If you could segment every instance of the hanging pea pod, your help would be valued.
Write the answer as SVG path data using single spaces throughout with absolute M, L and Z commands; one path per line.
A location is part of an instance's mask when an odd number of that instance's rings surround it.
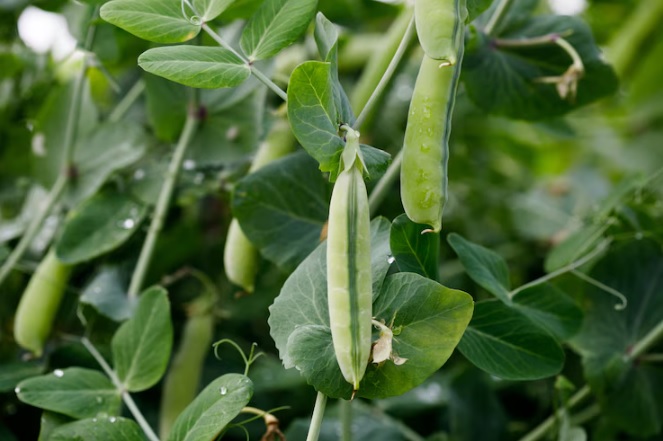
M 403 149 L 403 161 L 401 171 L 401 197 L 406 214 L 413 222 L 431 225 L 432 229 L 424 231 L 440 232 L 442 212 L 447 198 L 448 177 L 447 173 L 449 150 L 448 145 L 451 128 L 451 121 L 463 52 L 463 19 L 466 15 L 464 1 L 436 2 L 429 0 L 418 0 L 415 4 L 415 17 L 422 17 L 417 23 L 420 40 L 425 51 L 413 93 L 409 111 Z M 428 13 L 430 17 L 425 16 L 422 8 L 429 3 L 434 3 Z M 436 28 L 431 20 L 436 17 L 443 22 Z M 449 17 L 453 17 L 453 26 L 447 23 Z M 435 59 L 427 53 L 429 49 Z
M 371 348 L 372 291 L 370 251 L 370 218 L 366 187 L 363 178 L 364 167 L 359 150 L 359 133 L 347 128 L 346 145 L 341 158 L 341 171 L 334 186 L 330 206 L 327 245 L 327 277 L 328 299 L 331 332 L 336 358 L 344 378 L 357 390 L 364 375 L 369 359 Z
M 241 287 L 248 293 L 252 293 L 254 289 L 254 284 L 259 262 L 259 253 L 242 231 L 238 221 L 233 218 L 228 231 L 224 251 L 224 267 L 226 275 L 232 283 Z M 260 145 L 249 172 L 253 172 L 292 151 L 294 143 L 294 137 L 288 123 L 285 118 L 278 118 L 273 124 L 266 138 Z
M 14 336 L 16 341 L 20 346 L 33 352 L 36 356 L 41 356 L 46 341 L 51 331 L 53 323 L 63 297 L 71 271 L 71 267 L 63 264 L 57 259 L 54 249 L 51 249 L 41 262 L 29 282 L 22 296 L 17 309 L 14 322 Z
M 415 12 L 415 21 L 417 32 L 421 46 L 428 57 L 438 60 L 445 60 L 450 65 L 456 64 L 462 55 L 458 51 L 464 37 L 464 23 L 467 18 L 466 0 L 415 0 L 414 8 Z

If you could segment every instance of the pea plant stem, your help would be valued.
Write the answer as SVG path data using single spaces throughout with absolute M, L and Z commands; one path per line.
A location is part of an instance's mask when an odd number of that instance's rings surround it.
M 108 122 L 119 122 L 127 113 L 144 91 L 146 86 L 144 80 L 139 79 L 131 88 L 115 107 L 108 117 Z
M 327 396 L 318 391 L 316 399 L 315 405 L 306 441 L 317 441 L 319 437 L 322 422 L 327 400 Z
M 88 56 L 84 55 L 83 64 L 74 81 L 72 97 L 67 115 L 63 145 L 64 149 L 62 157 L 59 175 L 49 192 L 41 209 L 35 214 L 18 243 L 0 269 L 0 287 L 23 255 L 38 233 L 43 223 L 59 200 L 66 188 L 70 178 L 70 170 L 76 138 L 81 103 L 87 70 L 89 66 Z M 95 31 L 95 26 L 89 25 L 83 48 L 84 54 L 89 51 L 94 41 Z M 97 15 L 99 9 L 94 7 L 92 17 Z
M 192 99 L 184 127 L 181 133 L 172 158 L 170 162 L 164 182 L 159 195 L 153 218 L 151 223 L 129 286 L 128 295 L 130 299 L 135 299 L 140 292 L 153 254 L 158 236 L 162 229 L 178 176 L 181 169 L 187 148 L 193 138 L 198 124 L 197 109 L 197 103 Z
M 511 5 L 511 0 L 497 0 L 498 2 L 493 14 L 490 16 L 489 20 L 484 28 L 484 32 L 488 35 L 492 35 L 496 31 L 497 27 L 502 21 L 506 15 Z
M 83 337 L 79 340 L 97 362 L 121 394 L 123 401 L 147 437 L 151 441 L 159 441 L 158 437 L 152 429 L 147 421 L 142 414 L 129 393 L 125 390 L 124 386 L 111 367 L 87 337 Z
M 380 80 L 362 109 L 353 126 L 357 131 L 365 121 L 372 110 L 382 96 L 404 56 L 415 34 L 414 17 L 412 16 L 396 50 Z
M 370 99 L 374 94 L 377 87 L 393 60 L 395 54 L 403 41 L 403 37 L 411 26 L 411 22 L 413 17 L 413 7 L 405 7 L 390 27 L 385 37 L 385 41 L 379 50 L 369 59 L 363 72 L 352 92 L 350 99 L 352 108 L 357 109 L 365 109 Z M 367 110 L 361 120 L 362 124 L 367 121 L 371 115 Z
M 249 66 L 252 74 L 261 82 L 285 101 L 287 101 L 287 96 L 286 92 L 273 82 L 257 68 L 253 64 L 253 63 L 237 51 L 220 36 L 206 24 L 202 24 L 202 29 L 223 48 L 227 49 Z
M 352 441 L 352 401 L 344 400 L 340 400 L 339 403 L 340 410 L 341 430 L 341 441 Z

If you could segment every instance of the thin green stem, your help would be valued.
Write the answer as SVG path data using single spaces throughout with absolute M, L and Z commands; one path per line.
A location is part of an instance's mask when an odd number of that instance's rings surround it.
M 254 66 L 252 62 L 236 50 L 212 29 L 207 24 L 203 24 L 202 29 L 223 48 L 227 49 L 249 66 L 252 74 L 260 81 L 285 101 L 287 101 L 287 96 L 286 92 L 273 82 L 259 70 Z
M 340 411 L 341 429 L 341 441 L 352 441 L 352 401 L 344 400 L 342 398 L 339 402 Z
M 571 416 L 571 424 L 575 426 L 579 426 L 591 420 L 600 415 L 601 409 L 598 404 L 594 404 L 589 406 L 585 409 L 576 413 Z
M 572 270 L 571 273 L 582 280 L 614 296 L 620 300 L 621 304 L 614 305 L 615 310 L 623 310 L 627 307 L 628 301 L 625 295 L 619 291 L 605 284 L 586 274 L 576 270 Z
M 150 441 L 159 441 L 159 439 L 146 420 L 115 372 L 87 337 L 83 337 L 79 340 L 97 362 L 109 378 L 120 393 L 125 404 L 143 431 Z
M 14 267 L 23 256 L 28 247 L 33 241 L 40 230 L 41 226 L 65 190 L 68 180 L 66 175 L 60 175 L 51 189 L 44 204 L 32 219 L 18 243 L 11 253 L 7 258 L 0 269 L 0 287 Z
M 129 299 L 135 299 L 140 292 L 153 254 L 158 236 L 162 229 L 177 179 L 179 175 L 186 151 L 195 133 L 198 123 L 195 105 L 192 105 L 188 112 L 187 118 L 168 168 L 167 174 L 159 196 L 152 221 L 149 228 L 147 236 L 140 253 L 136 268 L 133 273 L 128 293 Z
M 591 392 L 589 386 L 586 385 L 573 395 L 569 400 L 566 408 L 561 408 L 559 409 L 518 441 L 537 441 L 546 435 L 555 425 L 559 418 L 561 418 L 564 411 L 572 408 L 590 396 Z
M 108 122 L 117 122 L 121 120 L 126 114 L 143 92 L 146 86 L 144 81 L 140 78 L 131 88 L 125 95 L 122 99 L 115 107 L 108 117 Z
M 649 349 L 657 342 L 663 337 L 663 320 L 647 334 L 634 345 L 628 355 L 629 360 L 636 358 L 643 354 Z
M 306 441 L 318 441 L 319 436 L 325 408 L 327 399 L 327 396 L 318 391 L 316 399 L 315 405 Z
M 490 18 L 484 29 L 485 34 L 491 35 L 495 32 L 497 27 L 502 21 L 506 15 L 511 4 L 511 0 L 496 0 L 499 1 L 496 8 L 494 12 Z
M 411 17 L 407 27 L 398 47 L 378 84 L 373 91 L 365 105 L 354 123 L 353 128 L 358 130 L 365 121 L 373 108 L 381 97 L 391 80 L 410 44 L 415 34 L 414 17 Z
M 85 83 L 85 78 L 89 63 L 88 55 L 83 57 L 83 64 L 74 81 L 73 92 L 67 116 L 63 141 L 64 150 L 62 156 L 59 175 L 50 191 L 42 208 L 33 218 L 19 242 L 5 261 L 0 269 L 0 287 L 21 258 L 38 233 L 44 221 L 48 216 L 66 189 L 70 178 L 70 170 L 76 138 L 82 96 Z M 90 25 L 87 32 L 83 49 L 85 54 L 90 49 L 94 41 L 95 31 L 95 26 Z M 93 17 L 97 14 L 99 8 L 94 8 Z
M 403 151 L 401 150 L 393 159 L 386 172 L 378 182 L 371 192 L 368 200 L 371 216 L 375 215 L 376 211 L 389 193 L 394 183 L 399 176 L 403 157 Z
M 611 241 L 610 239 L 606 239 L 597 245 L 597 246 L 594 250 L 583 257 L 561 268 L 542 277 L 520 286 L 508 293 L 509 297 L 512 298 L 517 294 L 522 291 L 549 281 L 562 275 L 573 271 L 579 268 L 599 255 L 608 247 Z

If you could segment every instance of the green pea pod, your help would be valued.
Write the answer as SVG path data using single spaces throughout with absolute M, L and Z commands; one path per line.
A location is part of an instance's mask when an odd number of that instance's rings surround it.
M 179 347 L 172 361 L 164 382 L 161 400 L 159 426 L 161 439 L 167 439 L 172 426 L 179 415 L 194 399 L 198 391 L 205 358 L 211 352 L 214 326 L 214 320 L 209 307 L 199 312 L 194 311 L 185 323 Z M 205 298 L 205 302 L 210 303 Z
M 224 267 L 226 275 L 232 283 L 241 287 L 248 293 L 252 293 L 254 289 L 254 284 L 259 262 L 259 253 L 242 231 L 238 221 L 234 218 L 230 224 L 224 249 Z M 292 150 L 294 143 L 294 138 L 288 123 L 284 118 L 279 118 L 274 123 L 266 138 L 261 144 L 251 166 L 249 173 L 253 172 L 273 161 L 288 154 Z
M 467 17 L 466 0 L 415 0 L 415 21 L 417 32 L 421 46 L 428 57 L 438 60 L 444 60 L 451 65 L 458 63 L 458 47 L 462 44 L 464 23 Z
M 63 264 L 57 259 L 54 249 L 51 249 L 41 262 L 29 282 L 17 308 L 14 323 L 14 336 L 16 341 L 20 346 L 33 352 L 36 356 L 41 356 L 46 341 L 51 331 L 54 320 L 57 313 L 66 288 L 72 267 Z
M 372 292 L 370 249 L 370 219 L 366 188 L 362 174 L 363 166 L 359 151 L 359 134 L 348 128 L 346 146 L 342 158 L 342 170 L 338 177 L 334 186 L 330 205 L 327 244 L 327 283 L 331 333 L 336 357 L 343 376 L 357 391 L 369 361 L 371 346 Z
M 451 122 L 463 51 L 462 41 L 456 59 L 456 64 L 447 65 L 424 55 L 414 89 L 409 111 L 403 149 L 403 161 L 401 169 L 401 197 L 406 214 L 413 222 L 431 225 L 432 229 L 425 231 L 440 232 L 442 212 L 447 198 L 448 177 L 447 173 L 449 150 L 448 145 L 451 128 Z

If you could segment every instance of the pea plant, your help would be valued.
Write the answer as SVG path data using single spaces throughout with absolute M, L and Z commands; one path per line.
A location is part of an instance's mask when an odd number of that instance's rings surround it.
M 292 440 L 559 440 L 661 439 L 663 431 L 663 376 L 660 338 L 663 333 L 663 250 L 660 158 L 650 153 L 662 134 L 657 77 L 663 45 L 653 43 L 663 11 L 659 0 L 642 1 L 638 7 L 592 4 L 584 17 L 553 14 L 548 3 L 536 0 L 417 0 L 400 2 L 299 0 L 53 0 L 1 4 L 2 22 L 14 26 L 29 3 L 65 16 L 81 55 L 56 62 L 25 47 L 14 32 L 2 33 L 0 86 L 0 288 L 0 438 L 52 440 L 198 440 L 231 439 Z M 610 41 L 605 58 L 595 39 Z

